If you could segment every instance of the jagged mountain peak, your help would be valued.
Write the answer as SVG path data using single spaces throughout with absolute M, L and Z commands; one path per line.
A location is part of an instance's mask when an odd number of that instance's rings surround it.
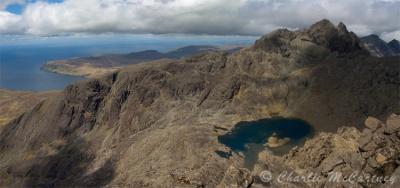
M 394 39 L 392 40 L 388 43 L 388 44 L 394 53 L 399 54 L 400 54 L 400 42 L 398 40 Z
M 328 19 L 324 19 L 322 20 L 317 22 L 311 25 L 308 30 L 309 33 L 313 33 L 314 34 L 320 32 L 318 33 L 325 34 L 327 38 L 328 36 L 329 38 L 329 34 L 334 34 L 340 32 L 338 33 L 345 34 L 350 34 L 350 33 L 347 28 L 347 26 L 342 22 L 338 22 L 340 23 L 336 26 L 330 21 Z
M 362 50 L 358 37 L 352 32 L 348 32 L 346 25 L 340 22 L 336 28 L 328 19 L 324 19 L 312 25 L 306 32 L 313 38 L 313 40 L 316 44 L 321 45 L 333 51 L 343 53 L 347 53 Z
M 331 31 L 336 30 L 336 28 L 332 22 L 331 23 L 328 19 L 324 19 L 322 20 L 317 22 L 311 25 L 308 30 L 311 32 L 320 31 Z
M 400 44 L 400 41 L 399 41 L 395 39 L 392 40 L 388 43 L 391 44 L 389 43 L 397 44 L 395 43 Z
M 362 44 L 369 52 L 371 55 L 379 57 L 390 56 L 396 56 L 400 55 L 400 42 L 395 39 L 394 39 L 388 43 L 381 39 L 378 35 L 374 34 L 372 34 L 361 38 Z
M 362 38 L 365 40 L 372 40 L 379 41 L 383 41 L 378 35 L 374 34 L 371 34 Z
M 341 22 L 336 27 L 333 23 L 326 19 L 321 20 L 312 25 L 307 29 L 300 31 L 291 31 L 287 29 L 279 29 L 268 34 L 256 41 L 254 48 L 258 49 L 262 49 L 266 51 L 279 53 L 283 54 L 287 56 L 294 53 L 300 49 L 304 49 L 308 47 L 313 46 L 321 47 L 327 49 L 332 52 L 347 53 L 358 51 L 363 51 L 358 37 L 352 32 L 348 32 L 346 25 Z
M 347 28 L 347 27 L 344 23 L 340 22 L 337 27 L 340 31 L 348 31 Z

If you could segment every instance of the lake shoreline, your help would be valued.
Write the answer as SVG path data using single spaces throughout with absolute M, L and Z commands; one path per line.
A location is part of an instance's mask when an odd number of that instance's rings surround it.
M 265 150 L 270 151 L 276 155 L 281 156 L 288 153 L 293 147 L 304 145 L 305 141 L 312 138 L 315 134 L 315 127 L 303 120 L 295 118 L 273 117 L 272 118 L 260 119 L 253 121 L 243 121 L 235 124 L 231 130 L 222 135 L 218 136 L 218 141 L 240 155 L 243 155 L 245 161 L 245 166 L 251 168 L 257 161 L 259 153 Z

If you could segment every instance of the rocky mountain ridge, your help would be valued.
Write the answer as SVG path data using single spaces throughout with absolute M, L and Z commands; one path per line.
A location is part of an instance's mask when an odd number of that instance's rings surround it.
M 399 41 L 395 39 L 391 40 L 388 44 L 391 48 L 394 53 L 399 54 L 400 54 L 400 41 Z
M 228 157 L 221 157 L 216 151 L 230 152 L 229 148 L 219 143 L 217 137 L 229 131 L 237 122 L 260 119 L 274 116 L 293 117 L 307 121 L 318 131 L 334 131 L 343 126 L 361 127 L 366 118 L 370 116 L 385 119 L 393 113 L 400 114 L 399 95 L 400 78 L 398 58 L 373 58 L 361 46 L 358 37 L 341 24 L 335 26 L 327 20 L 323 20 L 302 31 L 278 30 L 257 40 L 254 46 L 233 53 L 213 52 L 180 60 L 132 65 L 108 75 L 70 85 L 60 94 L 42 102 L 6 126 L 0 134 L 0 186 L 27 187 L 94 187 L 226 187 L 255 185 L 249 170 L 243 169 L 243 157 L 234 152 Z
M 398 56 L 400 56 L 400 42 L 395 39 L 394 39 L 387 43 L 383 40 L 379 38 L 379 36 L 373 34 L 361 38 L 362 43 L 365 48 L 369 51 L 371 55 L 378 57 Z
M 56 95 L 57 91 L 37 92 L 17 91 L 2 89 L 0 89 L 0 129 L 5 125 L 22 114 L 22 113 L 27 111 L 43 100 L 49 97 Z
M 90 57 L 84 57 L 61 60 L 51 61 L 44 64 L 41 68 L 43 70 L 56 73 L 69 75 L 78 76 L 94 77 L 103 75 L 120 69 L 125 66 L 146 62 L 158 60 L 171 59 L 178 59 L 194 55 L 208 52 L 219 51 L 223 51 L 231 53 L 240 49 L 242 47 L 236 46 L 220 46 L 222 47 L 200 45 L 196 46 L 195 45 L 191 46 L 187 46 L 183 47 L 164 53 L 154 50 L 147 50 L 125 54 L 113 54 Z

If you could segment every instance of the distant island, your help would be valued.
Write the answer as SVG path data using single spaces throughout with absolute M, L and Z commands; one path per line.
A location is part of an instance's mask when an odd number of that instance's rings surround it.
M 46 63 L 42 65 L 41 69 L 47 71 L 61 74 L 77 76 L 95 77 L 118 70 L 125 66 L 133 64 L 158 60 L 175 60 L 187 57 L 198 54 L 209 52 L 222 51 L 227 53 L 231 53 L 236 51 L 242 48 L 244 46 L 217 46 L 195 45 L 183 47 L 164 53 L 154 50 L 147 50 L 125 54 L 111 54 L 98 56 L 84 57 L 75 58 L 62 60 L 51 61 Z

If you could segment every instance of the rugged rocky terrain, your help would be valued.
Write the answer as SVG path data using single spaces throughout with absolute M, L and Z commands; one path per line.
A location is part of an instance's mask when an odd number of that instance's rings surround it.
M 43 100 L 49 97 L 56 95 L 57 91 L 43 92 L 35 92 L 17 91 L 13 91 L 4 89 L 0 89 L 0 128 L 11 121 L 30 109 Z
M 215 51 L 233 52 L 238 50 L 242 47 L 236 46 L 223 46 L 219 47 L 211 46 L 184 46 L 186 47 L 179 48 L 166 53 L 162 53 L 154 50 L 145 50 L 143 51 L 117 55 L 118 54 L 105 55 L 93 57 L 85 57 L 62 60 L 59 60 L 48 62 L 41 67 L 44 70 L 51 72 L 62 74 L 78 76 L 96 77 L 110 73 L 120 69 L 125 66 L 140 63 L 158 60 L 167 59 L 178 59 L 186 57 L 193 55 L 198 54 Z
M 398 56 L 400 56 L 400 43 L 398 40 L 394 39 L 387 43 L 383 40 L 379 38 L 379 36 L 372 34 L 373 35 L 366 36 L 361 38 L 362 43 L 365 48 L 369 51 L 371 55 L 378 57 Z
M 256 178 L 247 181 L 253 180 L 252 187 L 349 187 L 399 187 L 400 185 L 400 148 L 400 115 L 392 114 L 385 122 L 372 117 L 368 117 L 365 122 L 365 127 L 361 131 L 353 127 L 340 127 L 336 133 L 321 133 L 312 139 L 307 141 L 304 147 L 295 148 L 282 158 L 273 155 L 267 152 L 260 153 L 259 162 L 252 173 Z M 273 177 L 269 183 L 256 175 L 266 170 L 272 171 Z M 295 182 L 294 176 L 305 177 L 310 181 L 300 182 Z M 279 175 L 286 172 L 293 172 L 292 179 L 282 175 L 279 180 Z M 349 182 L 343 179 L 349 177 Z M 375 174 L 376 178 L 371 177 Z M 313 176 L 309 176 L 311 172 Z
M 108 75 L 70 85 L 60 94 L 42 102 L 7 125 L 0 134 L 0 186 L 27 187 L 41 186 L 46 187 L 99 186 L 116 187 L 255 187 L 264 185 L 257 180 L 257 171 L 264 168 L 278 173 L 285 166 L 298 170 L 318 169 L 326 170 L 322 163 L 334 163 L 337 156 L 342 156 L 341 150 L 356 154 L 350 158 L 357 158 L 357 145 L 347 145 L 346 140 L 359 144 L 360 132 L 354 128 L 341 128 L 338 134 L 322 133 L 301 148 L 294 149 L 284 158 L 267 155 L 266 159 L 261 155 L 259 166 L 251 174 L 251 169 L 244 169 L 242 156 L 233 152 L 228 156 L 220 156 L 217 152 L 230 152 L 228 148 L 218 142 L 217 137 L 229 131 L 236 122 L 260 119 L 273 116 L 294 117 L 308 121 L 318 131 L 334 131 L 343 126 L 362 128 L 366 118 L 370 116 L 380 119 L 398 118 L 390 114 L 400 114 L 399 95 L 400 79 L 398 58 L 374 58 L 363 48 L 357 36 L 347 30 L 344 24 L 334 25 L 327 20 L 323 20 L 302 31 L 278 30 L 260 38 L 253 46 L 234 53 L 213 52 L 175 61 L 155 62 L 133 65 Z M 393 157 L 379 149 L 387 146 L 380 146 L 370 150 L 376 156 L 378 152 L 386 157 L 384 161 L 392 161 Z M 376 131 L 385 130 L 393 125 L 388 121 L 385 126 L 381 125 Z M 381 133 L 390 138 L 398 135 L 396 126 L 395 132 Z M 326 145 L 337 137 L 345 141 Z M 333 166 L 333 168 L 346 168 L 347 163 Z M 305 162 L 301 162 L 306 157 L 316 157 Z M 309 151 L 322 154 L 308 156 Z M 289 186 L 309 186 L 304 183 Z M 353 170 L 359 166 L 349 165 Z M 397 163 L 390 168 L 397 168 Z

